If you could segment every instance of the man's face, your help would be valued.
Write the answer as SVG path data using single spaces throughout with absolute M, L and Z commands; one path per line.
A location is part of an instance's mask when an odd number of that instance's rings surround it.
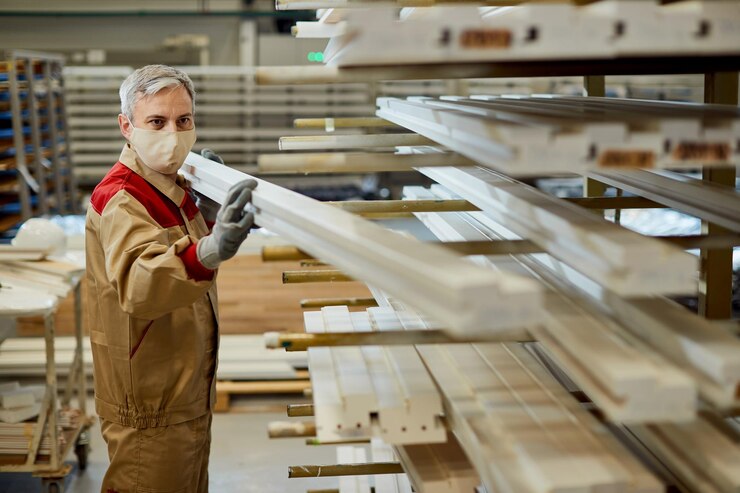
M 133 110 L 133 122 L 131 122 L 122 114 L 118 116 L 119 125 L 122 135 L 129 141 L 134 125 L 143 130 L 166 131 L 172 132 L 190 130 L 194 128 L 194 117 L 192 111 L 192 100 L 184 86 L 178 86 L 173 88 L 166 88 L 154 94 L 142 97 L 136 101 Z

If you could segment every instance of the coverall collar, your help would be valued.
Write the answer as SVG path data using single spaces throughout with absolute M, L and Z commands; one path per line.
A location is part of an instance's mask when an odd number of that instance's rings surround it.
M 119 161 L 144 179 L 171 200 L 179 207 L 182 207 L 186 196 L 186 180 L 180 175 L 177 176 L 174 182 L 169 178 L 151 169 L 142 163 L 137 157 L 135 151 L 131 148 L 129 143 L 126 143 L 119 158 Z

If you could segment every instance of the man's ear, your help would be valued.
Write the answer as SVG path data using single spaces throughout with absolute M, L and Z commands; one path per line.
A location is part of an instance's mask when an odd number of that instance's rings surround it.
M 118 122 L 120 130 L 124 138 L 128 141 L 130 141 L 131 135 L 133 131 L 133 125 L 129 119 L 123 114 L 118 114 Z

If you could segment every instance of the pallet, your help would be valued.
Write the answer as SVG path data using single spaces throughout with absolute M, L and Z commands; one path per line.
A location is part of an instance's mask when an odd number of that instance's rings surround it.
M 292 380 L 237 381 L 224 381 L 220 380 L 216 382 L 216 402 L 213 408 L 213 412 L 229 412 L 231 408 L 231 397 L 238 395 L 263 395 L 286 394 L 298 394 L 303 395 L 307 390 L 311 389 L 311 383 L 308 378 L 308 371 L 296 371 L 296 379 Z

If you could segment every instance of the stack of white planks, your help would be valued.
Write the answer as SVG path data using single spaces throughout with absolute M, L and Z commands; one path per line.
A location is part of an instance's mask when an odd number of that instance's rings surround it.
M 193 80 L 196 91 L 198 138 L 195 148 L 198 152 L 204 148 L 214 149 L 229 165 L 244 168 L 254 167 L 258 154 L 278 152 L 278 138 L 289 133 L 295 135 L 312 134 L 312 129 L 291 129 L 295 117 L 344 116 L 362 116 L 372 113 L 373 109 L 369 84 L 325 84 L 301 87 L 257 87 L 253 80 L 253 68 L 231 66 L 181 67 Z M 118 128 L 116 116 L 120 111 L 118 90 L 125 77 L 133 72 L 133 67 L 65 67 L 65 85 L 72 139 L 71 147 L 77 172 L 85 182 L 96 183 L 118 159 L 124 143 Z M 336 129 L 336 134 L 360 133 L 359 129 Z
M 605 0 L 585 6 L 577 6 L 567 2 L 555 2 L 542 5 L 524 5 L 517 8 L 478 8 L 474 6 L 441 7 L 397 10 L 389 7 L 370 9 L 336 9 L 320 17 L 317 23 L 298 23 L 296 35 L 307 37 L 327 37 L 331 39 L 324 52 L 324 61 L 329 65 L 343 66 L 500 61 L 606 59 L 652 56 L 689 56 L 701 54 L 731 54 L 740 52 L 740 14 L 731 1 L 678 2 L 684 5 L 665 6 L 651 0 L 635 0 L 629 1 Z M 310 3 L 344 7 L 353 2 L 317 2 Z M 283 0 L 278 5 L 298 5 L 307 3 L 302 0 Z
M 23 423 L 21 422 L 14 422 L 12 423 L 0 423 L 0 455 L 26 455 L 30 447 L 37 426 L 36 422 Z M 76 409 L 60 409 L 57 414 L 58 446 L 62 446 L 67 442 L 62 430 L 72 430 L 77 428 L 80 424 L 81 412 Z M 40 442 L 40 446 L 38 450 L 38 455 L 50 455 L 51 447 L 51 442 L 48 433 L 44 432 Z M 48 425 L 46 423 L 44 431 L 48 430 Z
M 660 492 L 660 484 L 585 410 L 519 344 L 457 344 L 416 346 L 416 350 L 438 386 L 444 401 L 446 421 L 459 440 L 467 456 L 473 464 L 489 491 L 561 491 L 571 489 L 586 491 L 599 491 L 603 488 L 611 488 L 615 491 Z M 424 328 L 427 324 L 411 311 L 397 312 L 390 308 L 370 309 L 383 316 L 386 328 L 398 330 Z M 428 449 L 411 449 L 397 446 L 401 458 L 430 453 Z M 462 484 L 473 487 L 472 481 L 460 483 L 453 491 L 466 491 Z M 443 462 L 454 465 L 451 454 Z M 319 403 L 315 403 L 318 418 Z M 413 482 L 414 475 L 407 469 Z
M 0 262 L 0 283 L 5 282 L 18 286 L 39 291 L 46 294 L 51 294 L 61 298 L 68 296 L 84 271 L 84 266 L 49 260 L 42 260 L 38 261 L 16 261 Z
M 599 168 L 633 168 L 676 167 L 691 168 L 704 164 L 738 164 L 738 138 L 740 134 L 740 114 L 736 109 L 707 105 L 663 102 L 629 101 L 605 98 L 543 96 L 485 96 L 399 99 L 379 98 L 377 115 L 434 140 L 488 167 L 495 168 L 513 176 L 553 174 L 563 172 L 582 173 Z
M 618 393 L 612 386 L 619 380 L 605 377 L 610 373 L 624 379 L 628 378 L 627 368 L 634 370 L 648 367 L 670 369 L 680 368 L 683 378 L 690 378 L 702 399 L 723 411 L 736 409 L 740 403 L 737 391 L 740 386 L 740 341 L 719 324 L 702 319 L 667 299 L 651 297 L 625 299 L 612 294 L 565 264 L 544 254 L 527 256 L 476 258 L 483 264 L 493 263 L 501 268 L 514 265 L 524 267 L 558 290 L 550 299 L 551 317 L 546 325 L 531 330 L 551 352 L 559 354 L 558 361 L 585 390 L 595 385 L 592 397 L 599 405 L 605 405 L 610 399 L 600 402 L 598 389 L 611 388 L 610 393 Z M 443 241 L 474 241 L 519 238 L 498 225 L 484 212 L 465 213 L 419 213 L 415 215 Z M 458 197 L 439 186 L 433 186 L 431 191 L 420 187 L 407 187 L 403 190 L 409 199 L 436 199 Z M 658 413 L 658 405 L 650 403 L 650 391 L 645 395 L 639 385 L 629 394 L 649 399 L 644 404 Z M 628 355 L 643 362 L 637 365 L 623 361 L 621 370 L 616 355 Z M 684 379 L 665 380 L 668 374 L 663 379 L 666 390 Z M 584 301 L 577 293 L 593 299 L 599 310 Z M 665 411 L 672 414 L 678 410 L 669 407 Z M 583 358 L 587 358 L 590 364 L 582 365 Z M 603 409 L 609 414 L 608 405 Z
M 43 399 L 46 389 L 45 385 L 21 386 L 19 382 L 15 381 L 0 384 L 0 421 L 7 423 L 18 423 L 37 416 L 40 411 L 41 401 Z
M 294 242 L 308 253 L 333 265 L 352 277 L 383 289 L 413 306 L 426 311 L 451 331 L 476 332 L 480 333 L 515 328 L 542 320 L 540 290 L 536 283 L 517 275 L 481 269 L 445 250 L 401 235 L 346 212 L 257 178 L 258 185 L 253 195 L 256 223 Z M 190 182 L 195 190 L 221 203 L 230 187 L 234 184 L 253 177 L 211 161 L 191 152 L 187 157 L 181 172 Z
M 389 347 L 366 346 L 365 347 L 309 348 L 308 353 L 310 375 L 312 384 L 317 436 L 321 441 L 336 441 L 349 438 L 380 437 L 389 444 L 410 444 L 444 442 L 446 438 L 445 428 L 441 422 L 442 406 L 437 390 L 418 356 L 410 345 Z M 309 333 L 383 330 L 386 324 L 385 314 L 372 311 L 352 313 L 344 306 L 324 308 L 320 311 L 304 313 L 306 329 Z
M 740 385 L 740 342 L 720 325 L 701 319 L 667 300 L 654 298 L 624 299 L 602 294 L 603 307 L 619 320 L 619 325 L 611 324 L 613 331 L 612 337 L 627 342 L 644 357 L 654 352 L 652 360 L 658 363 L 658 353 L 678 366 L 693 380 L 706 404 L 723 411 L 738 409 L 737 389 Z M 648 453 L 639 455 L 649 458 L 652 464 L 674 483 L 689 491 L 724 492 L 736 491 L 740 483 L 740 453 L 738 429 L 718 414 L 707 409 L 690 421 L 669 423 L 664 420 L 637 420 L 625 427 L 637 447 L 647 447 Z M 599 346 L 586 339 L 559 338 L 570 346 L 584 344 L 579 350 L 580 357 L 571 361 L 553 351 L 557 341 L 547 339 L 545 331 L 532 330 L 540 338 L 540 344 L 566 374 L 579 384 L 601 409 L 609 414 L 595 392 L 582 379 L 582 371 L 604 370 L 602 359 L 615 358 L 618 352 L 600 353 Z M 422 213 L 416 214 L 432 231 L 445 241 L 501 238 L 490 226 L 483 211 L 467 213 Z M 577 276 L 566 266 L 542 255 L 519 255 L 515 260 L 550 281 L 560 277 L 573 281 Z M 431 348 L 419 349 L 428 367 L 445 392 L 438 375 L 444 349 Z M 431 191 L 416 187 L 407 187 L 404 192 L 408 198 L 450 198 L 450 193 L 437 186 Z M 502 266 L 516 261 L 506 257 L 478 257 L 479 261 Z M 554 283 L 557 289 L 567 291 L 581 288 L 583 284 Z M 431 364 L 424 351 L 436 355 L 435 364 Z M 510 388 L 524 391 L 525 387 L 518 381 Z M 622 373 L 636 369 L 635 365 L 625 365 Z M 467 355 L 456 361 L 469 362 L 472 358 Z M 659 399 L 654 395 L 653 406 L 660 407 Z M 446 409 L 448 421 L 455 414 Z M 494 363 L 501 363 L 503 358 L 498 354 Z M 460 374 L 469 375 L 472 371 L 465 369 Z M 425 324 L 418 323 L 408 328 L 417 328 Z M 399 310 L 399 301 L 391 304 Z M 453 430 L 459 427 L 453 422 Z M 382 301 L 384 296 L 375 296 Z
M 684 294 L 697 292 L 696 274 L 699 266 L 696 257 L 666 243 L 636 233 L 607 221 L 587 210 L 485 169 L 475 168 L 420 168 L 423 173 L 448 189 L 464 197 L 502 226 L 522 237 L 531 240 L 555 257 L 573 267 L 615 293 L 627 296 L 640 296 L 660 294 Z
M 0 455 L 27 455 L 36 427 L 36 423 L 0 423 Z M 49 435 L 45 433 L 41 440 L 39 450 L 39 455 L 50 455 L 51 447 Z M 63 445 L 63 438 L 60 433 L 60 445 Z

